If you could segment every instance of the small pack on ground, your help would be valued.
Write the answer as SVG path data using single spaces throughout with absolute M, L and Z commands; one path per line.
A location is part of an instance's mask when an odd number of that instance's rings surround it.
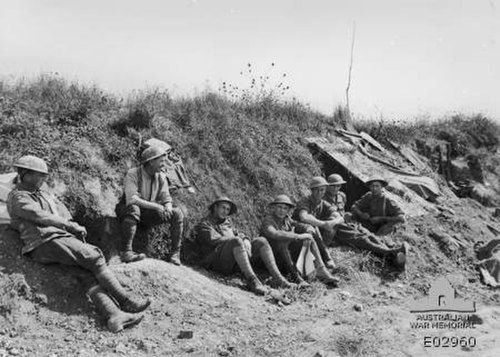
M 10 217 L 7 211 L 6 203 L 8 195 L 15 186 L 16 182 L 17 173 L 13 172 L 14 173 L 10 173 L 0 174 L 0 225 L 5 224 L 10 224 Z

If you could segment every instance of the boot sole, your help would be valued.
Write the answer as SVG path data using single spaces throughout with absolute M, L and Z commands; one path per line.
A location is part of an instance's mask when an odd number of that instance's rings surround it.
M 141 315 L 136 318 L 133 318 L 123 322 L 121 325 L 116 327 L 115 329 L 113 325 L 110 326 L 109 321 L 108 324 L 108 329 L 112 332 L 117 333 L 127 328 L 133 327 L 134 326 L 138 324 L 143 320 L 144 316 L 142 315 Z
M 131 263 L 143 260 L 147 257 L 143 254 L 138 254 L 138 255 L 130 259 L 122 258 L 120 256 L 121 261 L 124 263 Z
M 140 323 L 144 318 L 144 317 L 145 316 L 141 315 L 136 319 L 135 319 L 132 321 L 124 323 L 123 328 L 129 328 L 134 326 Z
M 122 311 L 130 313 L 138 313 L 142 312 L 148 308 L 151 304 L 151 300 L 147 300 L 147 301 L 144 305 L 139 308 L 135 309 L 131 308 L 126 305 L 121 307 Z

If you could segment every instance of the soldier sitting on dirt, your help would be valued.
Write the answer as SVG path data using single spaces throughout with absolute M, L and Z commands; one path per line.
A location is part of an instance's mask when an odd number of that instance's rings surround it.
M 333 174 L 327 177 L 327 181 L 329 185 L 326 193 L 323 199 L 328 202 L 334 206 L 339 214 L 343 217 L 345 216 L 345 206 L 347 202 L 347 198 L 345 193 L 340 190 L 341 186 L 346 183 L 340 174 Z
M 182 211 L 177 207 L 172 207 L 172 200 L 169 190 L 168 183 L 162 171 L 165 167 L 167 152 L 163 148 L 152 146 L 141 152 L 141 166 L 128 170 L 124 182 L 124 195 L 116 207 L 116 213 L 121 225 L 122 239 L 122 244 L 120 256 L 122 261 L 127 263 L 141 260 L 145 258 L 144 254 L 139 254 L 133 251 L 133 242 L 139 224 L 144 227 L 150 227 L 156 225 L 170 223 L 171 252 L 168 260 L 176 265 L 180 265 L 180 249 L 182 242 L 184 219 Z
M 336 174 L 332 174 L 327 179 L 330 185 L 324 199 L 333 205 L 344 218 L 346 222 L 340 224 L 336 226 L 335 242 L 367 250 L 384 257 L 390 257 L 398 267 L 403 267 L 406 261 L 407 247 L 405 243 L 398 247 L 394 248 L 390 248 L 381 241 L 381 239 L 358 223 L 350 222 L 349 213 L 345 214 L 346 194 L 340 191 L 341 185 L 346 183 L 340 175 Z
M 326 268 L 312 233 L 307 233 L 307 227 L 300 227 L 304 225 L 290 218 L 291 212 L 295 206 L 287 195 L 278 195 L 270 204 L 270 214 L 265 217 L 262 223 L 260 232 L 269 242 L 277 258 L 282 261 L 287 272 L 291 274 L 293 280 L 303 286 L 310 285 L 306 283 L 298 272 L 292 259 L 290 250 L 294 251 L 298 251 L 304 244 L 308 244 L 315 259 L 316 277 L 327 284 L 336 286 L 339 280 L 330 274 Z M 301 231 L 305 233 L 297 233 L 294 231 Z
M 369 230 L 378 235 L 385 235 L 391 233 L 397 224 L 405 222 L 404 213 L 400 207 L 392 200 L 385 195 L 384 188 L 388 185 L 387 181 L 380 177 L 373 177 L 365 183 L 371 189 L 357 201 L 356 201 L 351 209 L 354 219 L 358 221 Z
M 87 293 L 93 302 L 107 320 L 107 326 L 111 331 L 116 332 L 140 322 L 144 317 L 136 313 L 144 311 L 150 304 L 149 300 L 133 298 L 122 286 L 108 267 L 102 252 L 98 247 L 86 243 L 82 241 L 86 235 L 86 229 L 73 221 L 71 215 L 65 206 L 50 194 L 41 188 L 48 175 L 48 169 L 45 161 L 37 157 L 28 155 L 20 158 L 14 165 L 18 171 L 19 182 L 8 196 L 7 207 L 11 220 L 11 227 L 20 233 L 20 237 L 23 242 L 22 254 L 26 254 L 35 261 L 43 264 L 56 263 L 83 268 L 85 282 L 90 283 Z
M 331 242 L 335 234 L 335 226 L 345 221 L 332 205 L 323 199 L 325 195 L 328 184 L 323 177 L 318 176 L 311 179 L 309 186 L 311 194 L 300 201 L 294 211 L 293 218 L 298 221 L 305 224 L 298 227 L 297 233 L 312 233 L 315 240 L 322 258 L 327 268 L 333 269 L 335 266 L 327 247 Z
M 297 286 L 285 279 L 279 271 L 271 248 L 268 241 L 263 237 L 259 237 L 251 239 L 234 228 L 230 216 L 237 212 L 237 206 L 227 197 L 218 197 L 209 207 L 209 215 L 194 227 L 194 236 L 201 264 L 205 268 L 225 274 L 234 273 L 236 266 L 240 269 L 247 281 L 249 289 L 258 295 L 264 295 L 267 290 L 256 275 L 251 265 L 251 261 L 255 261 L 260 258 L 270 273 L 276 286 L 287 288 Z

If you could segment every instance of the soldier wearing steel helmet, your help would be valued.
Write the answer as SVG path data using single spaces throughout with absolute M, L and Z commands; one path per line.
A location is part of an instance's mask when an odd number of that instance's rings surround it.
M 233 273 L 238 268 L 246 278 L 249 289 L 259 295 L 265 294 L 267 290 L 258 278 L 250 264 L 260 258 L 273 278 L 273 282 L 277 287 L 289 288 L 295 286 L 284 278 L 277 267 L 273 253 L 268 241 L 263 237 L 256 237 L 252 239 L 235 228 L 230 217 L 237 212 L 237 206 L 232 200 L 225 196 L 220 196 L 209 205 L 209 214 L 195 226 L 194 235 L 198 248 L 198 257 L 201 265 L 208 269 L 227 274 Z
M 337 211 L 340 215 L 344 216 L 345 212 L 345 206 L 347 202 L 346 194 L 340 190 L 341 186 L 346 183 L 341 175 L 337 174 L 333 174 L 328 176 L 327 181 L 329 184 L 324 199 L 335 207 L 336 207 Z
M 335 234 L 336 226 L 344 221 L 342 217 L 332 205 L 324 200 L 325 193 L 329 184 L 322 176 L 316 176 L 311 179 L 309 186 L 311 194 L 299 201 L 293 215 L 294 219 L 307 225 L 307 231 L 312 233 L 317 244 L 323 260 L 328 268 L 334 268 L 335 265 L 327 247 L 331 242 Z
M 98 247 L 83 242 L 87 232 L 85 228 L 74 221 L 66 207 L 42 187 L 48 175 L 48 168 L 44 160 L 34 156 L 27 155 L 18 159 L 14 165 L 18 172 L 18 182 L 16 186 L 9 194 L 7 201 L 7 207 L 11 220 L 11 227 L 18 232 L 23 243 L 22 252 L 33 260 L 42 264 L 55 263 L 83 268 L 84 280 L 88 289 L 87 293 L 93 302 L 106 318 L 108 328 L 115 333 L 140 322 L 144 316 L 137 314 L 149 306 L 150 300 L 133 298 L 122 286 L 108 267 L 102 252 Z
M 180 255 L 184 226 L 184 216 L 181 210 L 173 206 L 167 180 L 163 172 L 166 165 L 166 158 L 167 152 L 164 147 L 152 146 L 145 149 L 141 154 L 141 166 L 130 169 L 127 173 L 124 182 L 124 195 L 116 207 L 116 212 L 119 219 L 122 233 L 122 244 L 120 250 L 121 260 L 126 263 L 134 262 L 144 259 L 146 255 L 133 252 L 133 242 L 139 225 L 147 228 L 156 225 L 170 223 L 171 251 L 169 257 L 169 261 L 176 265 L 180 265 Z
M 307 232 L 307 228 L 298 229 L 302 224 L 294 220 L 290 217 L 295 205 L 287 195 L 279 195 L 269 204 L 270 212 L 263 220 L 260 231 L 261 235 L 268 239 L 278 260 L 282 263 L 287 273 L 291 274 L 293 280 L 303 287 L 308 285 L 298 272 L 294 264 L 291 251 L 298 251 L 304 244 L 309 245 L 312 253 L 315 258 L 316 277 L 328 285 L 337 285 L 339 280 L 330 274 L 326 268 L 317 245 L 311 233 Z M 304 233 L 296 233 L 301 230 Z
M 365 227 L 378 235 L 384 235 L 392 232 L 394 228 L 397 224 L 405 222 L 404 213 L 398 205 L 385 194 L 384 189 L 389 183 L 382 177 L 373 177 L 364 184 L 369 187 L 370 191 L 363 195 L 359 200 L 355 202 L 351 210 L 354 219 L 359 221 Z
M 340 224 L 336 226 L 336 232 L 334 240 L 337 244 L 343 244 L 366 250 L 383 257 L 390 257 L 394 264 L 400 268 L 404 267 L 406 262 L 407 248 L 406 244 L 392 248 L 387 246 L 381 239 L 358 223 L 352 222 L 350 218 L 346 218 L 351 214 L 345 212 L 346 194 L 340 191 L 341 184 L 346 183 L 340 174 L 333 174 L 327 177 L 330 186 L 324 199 L 331 203 L 344 218 L 346 222 Z

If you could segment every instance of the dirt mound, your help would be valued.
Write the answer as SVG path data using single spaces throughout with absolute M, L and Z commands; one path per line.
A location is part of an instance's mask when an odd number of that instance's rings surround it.
M 44 157 L 52 169 L 50 185 L 69 207 L 77 220 L 88 227 L 90 241 L 103 249 L 118 277 L 129 290 L 154 300 L 140 325 L 116 335 L 108 332 L 88 301 L 78 277 L 78 269 L 39 265 L 20 255 L 20 243 L 15 234 L 1 227 L 0 234 L 0 355 L 45 356 L 275 356 L 367 356 L 438 355 L 444 350 L 423 348 L 424 331 L 410 329 L 411 301 L 426 296 L 435 279 L 445 275 L 459 296 L 476 302 L 481 323 L 472 333 L 479 345 L 472 350 L 452 349 L 450 355 L 485 356 L 498 355 L 500 293 L 484 286 L 474 265 L 473 244 L 494 238 L 500 223 L 485 207 L 470 199 L 458 199 L 448 192 L 435 204 L 410 195 L 405 206 L 412 210 L 406 225 L 385 240 L 389 243 L 407 242 L 411 245 L 406 274 L 396 274 L 386 260 L 346 247 L 332 247 L 331 252 L 338 265 L 337 274 L 342 280 L 339 288 L 330 290 L 315 281 L 310 289 L 281 291 L 293 302 L 288 307 L 278 303 L 270 296 L 258 297 L 248 292 L 237 275 L 226 279 L 194 267 L 176 266 L 154 259 L 126 265 L 115 265 L 117 229 L 113 216 L 113 208 L 121 193 L 121 181 L 126 169 L 135 163 L 136 150 L 141 140 L 156 137 L 172 144 L 181 154 L 200 190 L 194 195 L 179 190 L 174 199 L 186 206 L 190 225 L 205 214 L 207 204 L 218 193 L 228 194 L 242 206 L 236 223 L 254 235 L 271 197 L 279 193 L 286 193 L 295 199 L 307 192 L 307 182 L 310 177 L 321 173 L 321 166 L 304 145 L 302 138 L 324 136 L 335 129 L 335 120 L 310 111 L 303 105 L 270 100 L 263 102 L 234 103 L 211 92 L 195 98 L 174 100 L 166 94 L 144 93 L 125 104 L 101 91 L 48 78 L 15 87 L 0 86 L 0 172 L 8 172 L 13 158 L 29 153 Z M 480 161 L 483 168 L 483 187 L 496 190 L 498 159 Z M 162 258 L 169 248 L 155 237 L 145 248 L 151 256 Z M 457 136 L 455 147 L 457 157 L 462 156 L 466 138 Z M 488 156 L 496 142 L 488 136 L 488 141 L 477 141 L 475 149 L 488 142 Z M 431 160 L 422 159 L 424 170 L 436 176 Z M 404 200 L 398 187 L 390 187 Z M 399 137 L 396 129 L 391 140 Z M 423 127 L 417 133 L 429 133 Z M 436 336 L 448 334 L 434 331 Z

